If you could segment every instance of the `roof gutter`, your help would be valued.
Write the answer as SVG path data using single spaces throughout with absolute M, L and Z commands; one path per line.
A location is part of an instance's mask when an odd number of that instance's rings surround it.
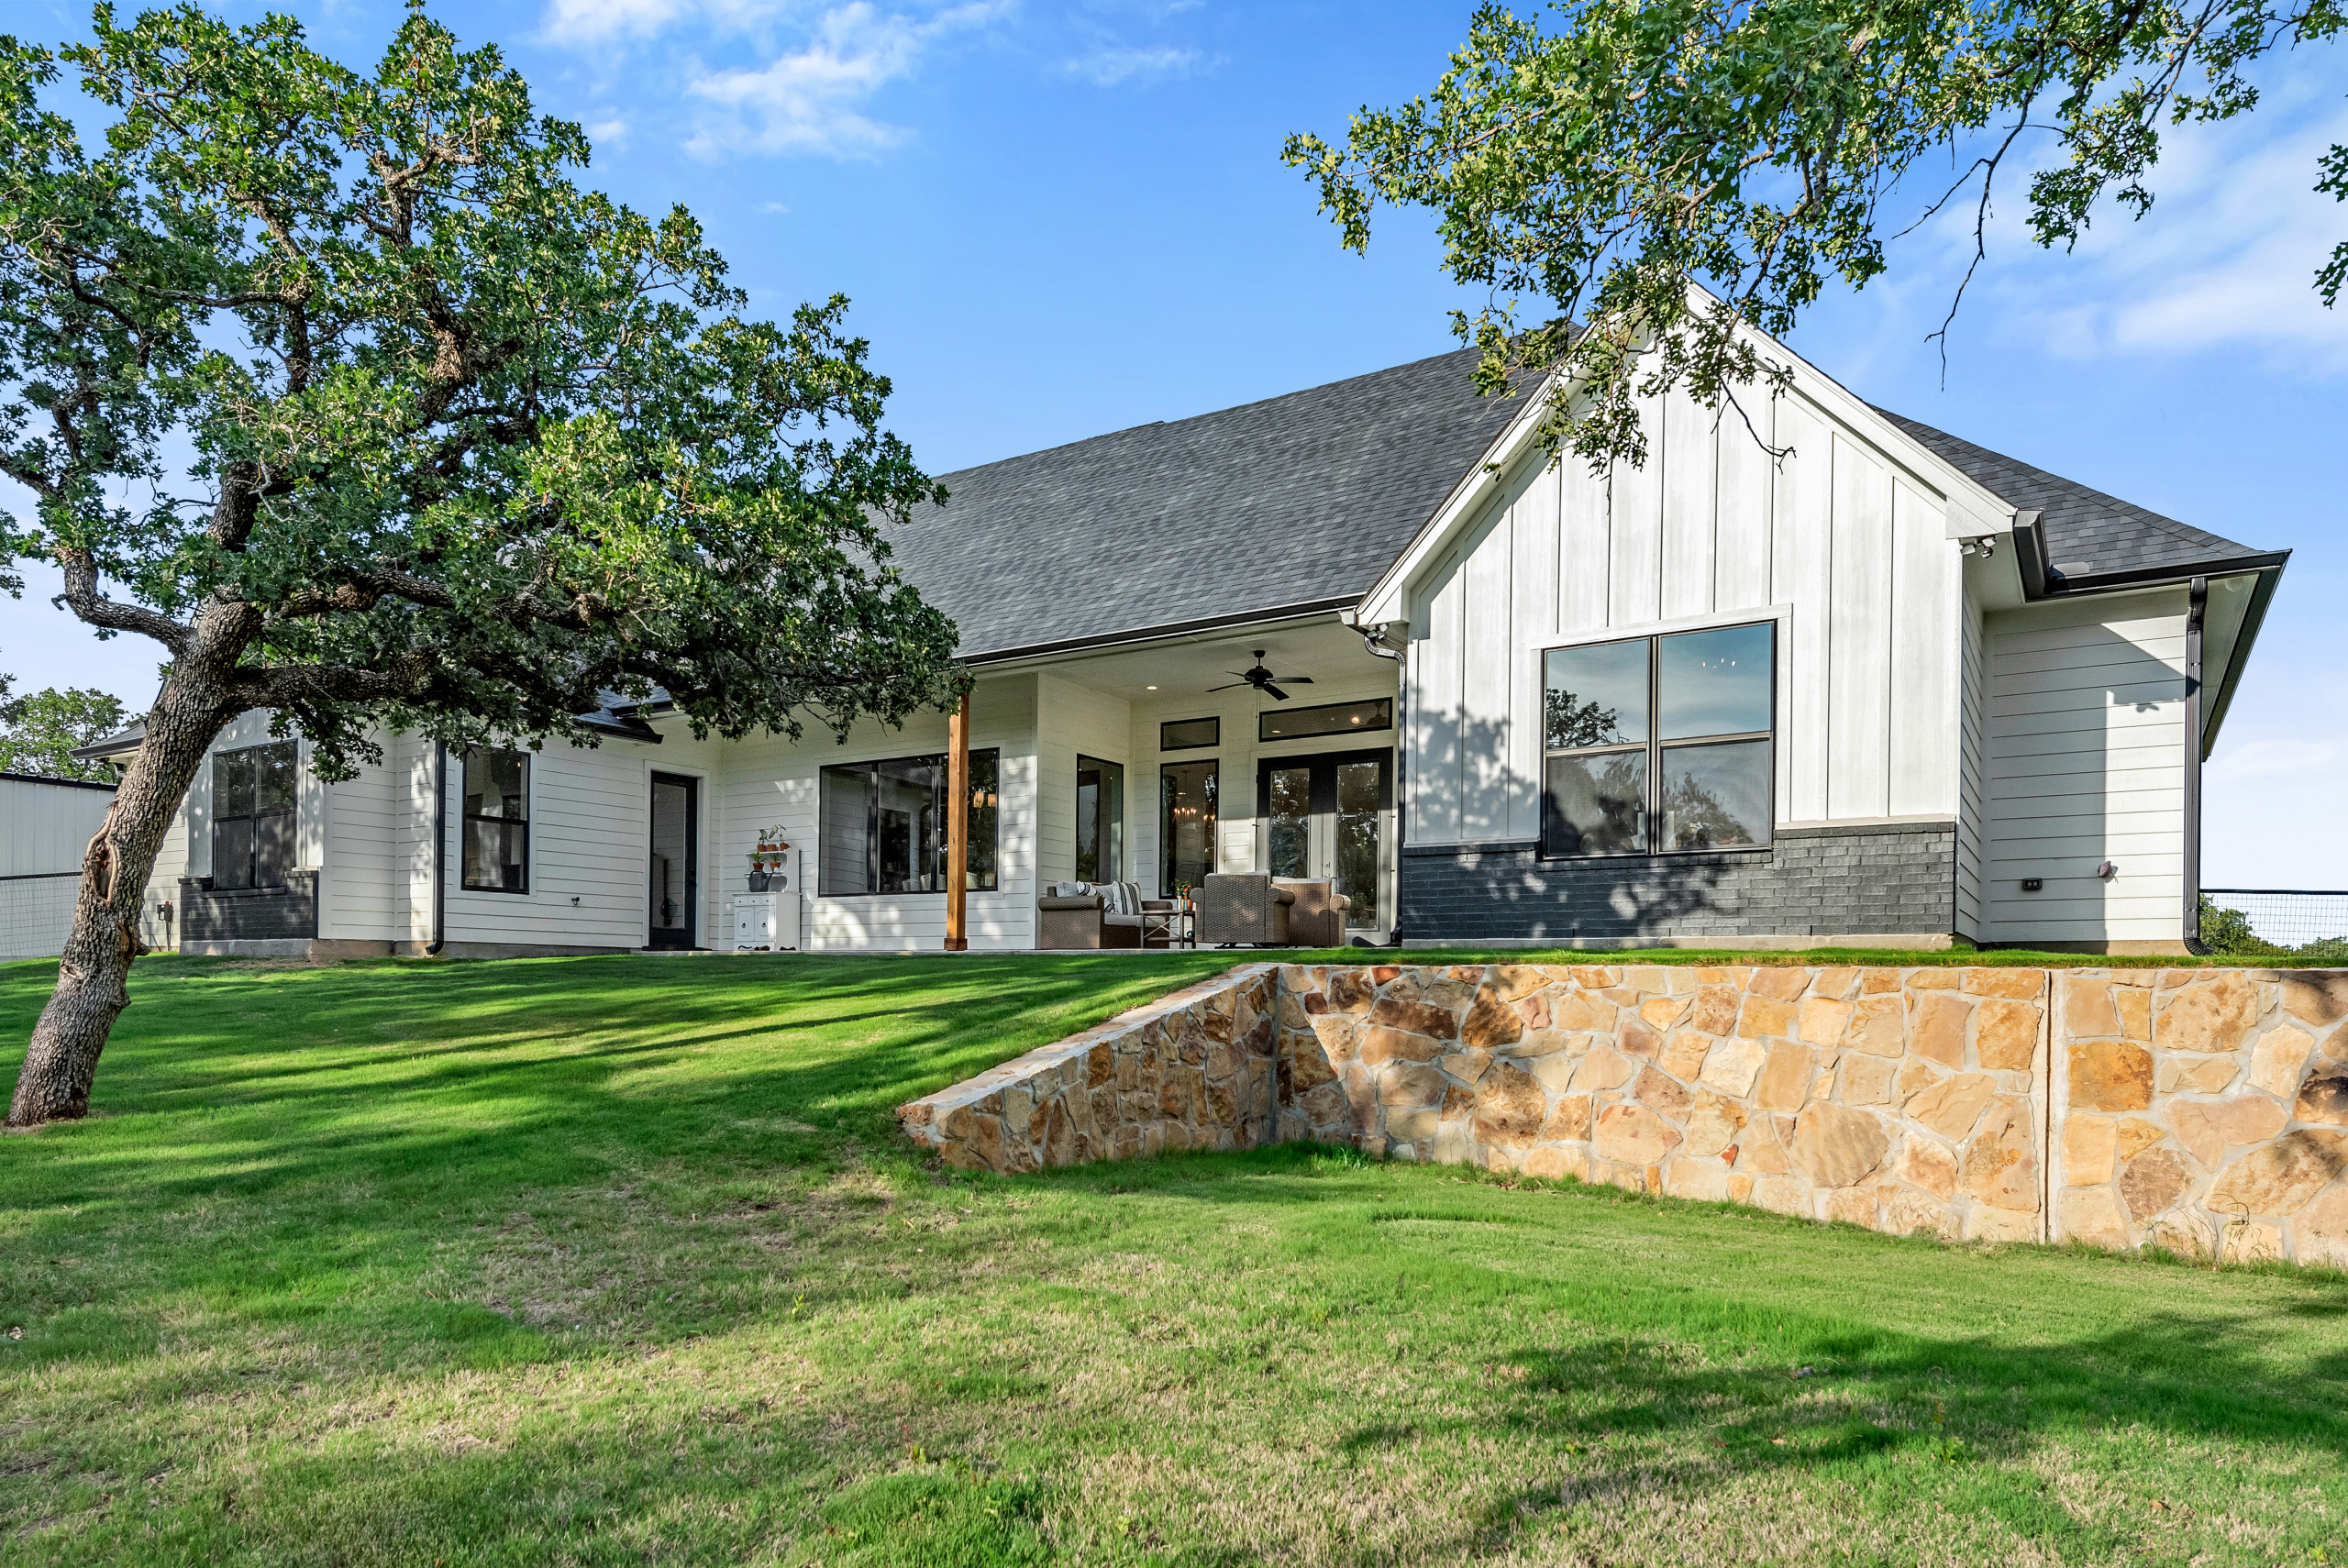
M 2210 950 L 2201 940 L 2199 922 L 2202 812 L 2203 649 L 2209 579 L 2198 575 L 2190 580 L 2187 626 L 2184 716 L 2185 733 L 2183 794 L 2184 824 L 2182 935 L 2188 952 L 2205 955 Z
M 2280 571 L 2292 553 L 2288 550 L 2103 572 L 2066 573 L 2050 563 L 2041 512 L 2034 509 L 2018 509 L 2013 515 L 2012 540 L 2025 599 L 2032 602 L 2053 598 L 2192 582 L 2198 579 Z M 2263 613 L 2263 601 L 2254 613 Z M 2271 598 L 2272 588 L 2261 588 Z
M 1351 609 L 1360 602 L 1360 595 L 1346 595 L 1261 610 L 1235 613 L 1093 636 L 1030 645 L 960 656 L 959 662 L 968 666 L 992 665 L 1068 653 L 1100 651 L 1169 640 L 1207 632 L 1289 621 L 1313 619 Z
M 2246 665 L 2248 652 L 2260 630 L 2269 606 L 2279 585 L 2283 567 L 2279 564 L 2260 571 L 2241 627 L 2233 640 L 2227 666 L 2221 677 L 2202 728 L 2202 756 L 2209 756 Z

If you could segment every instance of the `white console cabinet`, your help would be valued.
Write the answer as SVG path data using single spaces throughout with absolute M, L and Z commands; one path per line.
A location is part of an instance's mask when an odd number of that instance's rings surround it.
M 796 849 L 787 852 L 784 868 L 773 874 L 769 891 L 738 893 L 733 896 L 735 951 L 787 951 L 799 949 L 801 897 L 798 855 Z

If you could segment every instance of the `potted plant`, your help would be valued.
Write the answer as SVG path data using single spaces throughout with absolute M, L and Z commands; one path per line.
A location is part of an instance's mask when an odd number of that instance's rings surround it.
M 760 830 L 749 857 L 748 885 L 751 891 L 768 891 L 773 887 L 774 874 L 781 870 L 785 863 L 784 856 L 791 846 L 782 837 L 782 831 L 779 826 Z

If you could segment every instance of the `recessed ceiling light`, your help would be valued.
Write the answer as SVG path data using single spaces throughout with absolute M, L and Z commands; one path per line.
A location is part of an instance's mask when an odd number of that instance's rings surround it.
M 1146 685 L 1146 690 L 1156 690 L 1159 689 L 1156 684 Z

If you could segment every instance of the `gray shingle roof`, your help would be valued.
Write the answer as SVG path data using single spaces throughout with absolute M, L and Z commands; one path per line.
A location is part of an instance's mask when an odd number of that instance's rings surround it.
M 2141 571 L 2209 564 L 2264 555 L 2260 551 L 1982 447 L 1879 407 L 1878 412 L 1936 455 L 2012 506 L 2039 511 L 2050 565 L 2054 571 L 2073 580 L 2121 571 Z
M 1475 351 L 1462 350 L 1193 418 L 1151 424 L 943 476 L 950 499 L 890 533 L 897 562 L 926 598 L 957 620 L 965 657 L 1256 613 L 1358 596 L 1389 567 L 1523 403 L 1477 396 L 1470 381 Z

